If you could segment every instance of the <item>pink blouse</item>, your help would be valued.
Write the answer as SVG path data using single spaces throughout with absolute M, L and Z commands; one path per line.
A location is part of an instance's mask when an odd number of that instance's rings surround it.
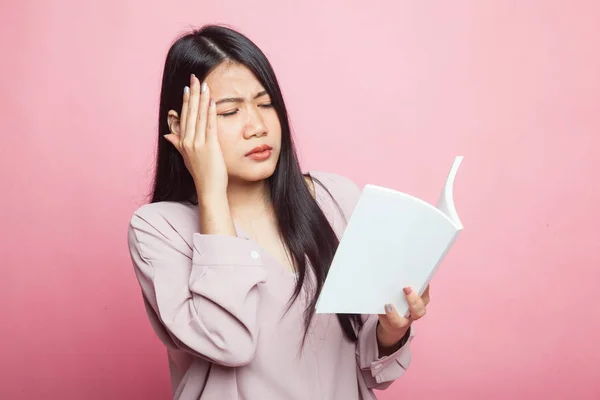
M 346 339 L 335 315 L 315 315 L 304 348 L 300 348 L 303 331 L 303 312 L 306 304 L 302 295 L 286 314 L 285 310 L 297 279 L 236 226 L 237 237 L 198 234 L 198 211 L 196 206 L 173 202 L 162 202 L 142 206 L 133 214 L 128 231 L 130 252 L 151 324 L 157 335 L 167 348 L 174 399 L 259 400 L 344 400 L 375 399 L 373 389 L 384 389 L 403 374 L 410 363 L 410 343 L 413 333 L 406 344 L 390 356 L 379 357 L 376 337 L 377 315 L 364 316 L 366 322 L 359 334 L 359 342 L 353 343 Z M 315 182 L 316 199 L 340 238 L 361 191 L 350 179 L 334 174 L 314 171 L 309 173 Z M 339 212 L 333 198 L 337 201 L 344 213 Z

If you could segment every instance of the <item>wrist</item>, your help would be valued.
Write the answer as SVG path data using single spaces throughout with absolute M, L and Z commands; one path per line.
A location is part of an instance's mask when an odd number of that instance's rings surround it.
M 206 196 L 198 198 L 199 219 L 200 233 L 205 234 L 213 234 L 235 236 L 237 235 L 231 214 L 228 201 L 226 196 L 219 196 L 209 197 Z
M 226 192 L 222 193 L 204 193 L 197 188 L 196 190 L 198 202 L 198 206 L 202 208 L 209 209 L 209 210 L 218 207 L 228 206 L 228 198 Z
M 378 343 L 381 348 L 388 349 L 394 348 L 396 350 L 404 345 L 406 342 L 410 333 L 410 324 L 406 328 L 399 331 L 391 332 L 385 330 L 381 324 L 377 325 L 376 332 Z

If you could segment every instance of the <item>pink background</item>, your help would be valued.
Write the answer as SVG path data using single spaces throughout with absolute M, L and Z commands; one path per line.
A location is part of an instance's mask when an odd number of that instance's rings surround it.
M 383 399 L 595 399 L 600 397 L 600 299 L 596 292 L 600 278 L 600 181 L 600 55 L 600 4 L 596 1 L 335 1 L 285 2 L 277 1 L 110 1 L 88 5 L 81 1 L 43 2 L 29 0 L 0 6 L 2 144 L 0 148 L 0 247 L 2 277 L 0 281 L 0 399 L 168 399 L 169 395 L 167 360 L 147 321 L 126 248 L 126 227 L 132 211 L 144 201 L 153 156 L 160 75 L 166 49 L 174 37 L 189 26 L 219 21 L 240 29 L 254 39 L 270 57 L 282 84 L 305 167 L 345 174 L 359 183 L 387 184 L 435 203 L 454 155 L 466 156 L 455 185 L 457 207 L 466 229 L 432 283 L 432 300 L 427 317 L 418 323 L 413 362 L 407 374 L 379 397 Z

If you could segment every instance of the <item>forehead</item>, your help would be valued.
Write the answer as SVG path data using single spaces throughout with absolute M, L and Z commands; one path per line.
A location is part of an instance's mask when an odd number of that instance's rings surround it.
M 229 63 L 221 63 L 207 75 L 205 80 L 214 96 L 229 96 L 233 95 L 240 96 L 252 96 L 264 89 L 258 80 L 248 68 L 242 65 Z

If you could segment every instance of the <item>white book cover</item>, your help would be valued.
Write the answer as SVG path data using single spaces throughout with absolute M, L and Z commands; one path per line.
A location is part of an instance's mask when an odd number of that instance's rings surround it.
M 379 186 L 368 184 L 364 188 L 343 234 L 316 306 L 316 313 L 385 314 L 384 306 L 388 303 L 393 304 L 400 315 L 407 315 L 408 307 L 402 288 L 409 285 L 421 295 L 463 229 L 453 201 L 453 189 L 455 178 L 464 157 L 457 156 L 447 177 L 442 193 L 436 206 L 403 192 Z

